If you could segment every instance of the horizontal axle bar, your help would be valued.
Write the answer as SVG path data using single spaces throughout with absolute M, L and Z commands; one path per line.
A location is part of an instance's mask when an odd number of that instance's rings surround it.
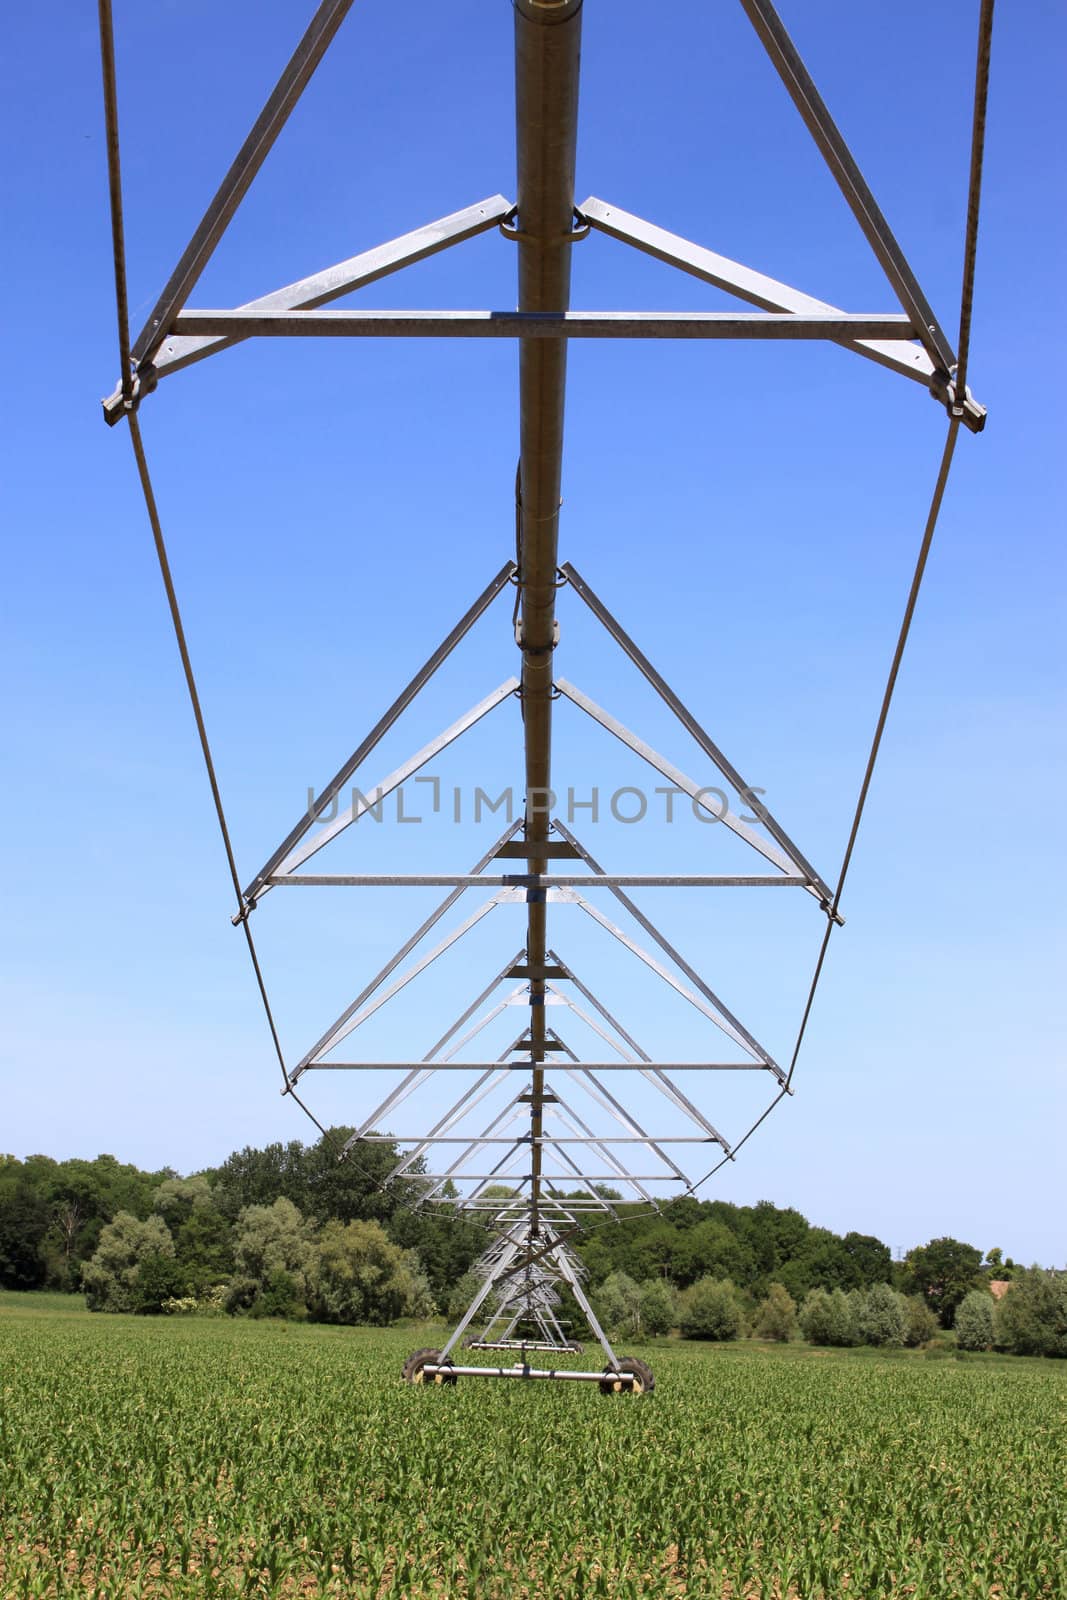
M 625 1372 L 598 1372 L 532 1368 L 522 1365 L 509 1368 L 441 1365 L 427 1364 L 421 1369 L 424 1376 L 432 1378 L 439 1373 L 445 1376 L 511 1378 L 525 1380 L 559 1380 L 597 1382 L 609 1380 L 632 1388 L 635 1375 Z

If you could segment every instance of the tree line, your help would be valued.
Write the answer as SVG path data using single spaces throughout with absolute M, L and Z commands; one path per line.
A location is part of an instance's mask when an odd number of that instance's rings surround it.
M 313 1144 L 294 1141 L 235 1151 L 221 1165 L 184 1177 L 169 1167 L 150 1173 L 105 1154 L 90 1160 L 0 1157 L 0 1286 L 83 1292 L 91 1309 L 145 1313 L 196 1311 L 357 1323 L 463 1311 L 470 1286 L 469 1269 L 488 1241 L 475 1221 L 417 1209 L 418 1176 L 384 1183 L 400 1153 L 389 1143 L 362 1146 L 344 1161 L 337 1153 L 352 1130 L 338 1127 Z M 996 1347 L 1037 1354 L 1067 1354 L 1067 1275 L 1020 1268 L 1008 1257 L 950 1238 L 933 1239 L 894 1262 L 887 1246 L 872 1235 L 813 1227 L 796 1209 L 681 1197 L 658 1214 L 597 1228 L 577 1242 L 598 1312 L 614 1331 L 657 1333 L 671 1328 L 695 1338 L 804 1337 L 818 1344 L 923 1344 L 938 1326 L 952 1328 L 965 1348 Z M 998 1279 L 1013 1285 L 995 1304 L 988 1285 Z
M 940 1318 L 934 1313 L 929 1292 L 905 1292 L 884 1281 L 848 1290 L 816 1286 L 808 1291 L 799 1305 L 782 1283 L 772 1282 L 762 1300 L 728 1280 L 705 1277 L 680 1292 L 662 1278 L 639 1283 L 616 1270 L 595 1291 L 598 1314 L 612 1333 L 622 1337 L 663 1334 L 676 1328 L 682 1337 L 716 1341 L 748 1337 L 781 1342 L 801 1339 L 818 1346 L 923 1347 L 939 1339 L 939 1328 L 948 1324 L 948 1307 L 943 1301 Z M 1011 1280 L 991 1280 L 1006 1292 L 996 1297 L 978 1275 L 951 1314 L 955 1348 L 966 1351 L 1000 1351 L 1012 1354 L 1067 1357 L 1067 1275 L 1035 1267 L 1014 1270 Z M 896 1278 L 915 1291 L 917 1262 L 904 1262 Z M 937 1256 L 959 1241 L 934 1240 L 922 1251 Z

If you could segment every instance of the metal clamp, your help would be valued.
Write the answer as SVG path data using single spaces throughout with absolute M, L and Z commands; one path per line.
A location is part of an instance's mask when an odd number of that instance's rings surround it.
M 105 421 L 112 427 L 124 414 L 136 412 L 142 399 L 156 389 L 159 380 L 156 368 L 149 363 L 131 373 L 128 393 L 120 382 L 110 396 L 101 401 Z
M 949 417 L 962 422 L 971 432 L 978 433 L 984 429 L 987 416 L 987 409 L 974 399 L 969 386 L 965 385 L 962 399 L 958 398 L 955 380 L 957 369 L 954 365 L 948 372 L 938 371 L 931 376 L 929 384 L 930 392 L 934 399 L 944 406 Z
M 558 646 L 560 635 L 559 621 L 557 617 L 553 621 L 553 634 L 552 641 L 549 646 L 533 648 L 529 647 L 524 643 L 522 622 L 516 618 L 514 630 L 515 644 L 526 653 L 532 656 L 543 656 L 550 655 Z
M 592 225 L 585 221 L 575 209 L 573 219 L 579 226 L 566 233 L 545 238 L 533 235 L 508 225 L 519 214 L 516 206 L 497 224 L 503 236 L 515 242 L 532 243 L 544 245 L 554 245 L 577 242 L 587 237 Z

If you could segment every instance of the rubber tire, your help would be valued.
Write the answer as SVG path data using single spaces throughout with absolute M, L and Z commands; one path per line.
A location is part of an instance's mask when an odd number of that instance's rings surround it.
M 633 1374 L 635 1380 L 632 1386 L 623 1385 L 613 1378 L 608 1368 L 605 1372 L 605 1376 L 600 1385 L 600 1392 L 605 1395 L 620 1394 L 642 1395 L 654 1392 L 655 1382 L 651 1367 L 638 1358 L 626 1357 L 618 1362 L 618 1371 Z
M 427 1364 L 439 1362 L 441 1351 L 433 1348 L 424 1348 L 414 1352 L 403 1365 L 402 1376 L 404 1381 L 413 1384 L 431 1383 L 441 1386 L 454 1386 L 457 1381 L 456 1375 L 446 1376 L 437 1373 L 430 1379 L 424 1378 L 423 1369 Z

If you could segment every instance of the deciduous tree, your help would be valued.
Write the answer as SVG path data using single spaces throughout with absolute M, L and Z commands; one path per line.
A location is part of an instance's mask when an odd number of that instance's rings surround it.
M 718 1341 L 732 1340 L 739 1337 L 743 1326 L 743 1314 L 736 1289 L 731 1281 L 702 1278 L 680 1296 L 679 1317 L 679 1329 L 685 1338 Z
M 927 1303 L 938 1317 L 942 1327 L 951 1328 L 956 1309 L 970 1290 L 980 1285 L 981 1250 L 950 1237 L 941 1237 L 911 1251 L 906 1259 L 908 1288 L 923 1295 Z
M 382 1226 L 372 1221 L 329 1222 L 323 1227 L 316 1249 L 309 1294 L 310 1309 L 316 1321 L 384 1325 L 404 1316 L 427 1316 L 434 1308 L 428 1285 L 414 1252 L 402 1250 L 390 1241 Z
M 993 1343 L 993 1313 L 994 1303 L 988 1289 L 973 1290 L 965 1296 L 956 1311 L 955 1325 L 958 1348 L 969 1351 L 989 1350 Z
M 121 1210 L 103 1229 L 94 1256 L 82 1267 L 82 1282 L 89 1310 L 131 1312 L 153 1309 L 152 1300 L 156 1295 L 155 1310 L 162 1299 L 181 1291 L 175 1275 L 160 1268 L 160 1261 L 172 1262 L 175 1255 L 174 1241 L 161 1217 L 155 1215 L 143 1220 Z

